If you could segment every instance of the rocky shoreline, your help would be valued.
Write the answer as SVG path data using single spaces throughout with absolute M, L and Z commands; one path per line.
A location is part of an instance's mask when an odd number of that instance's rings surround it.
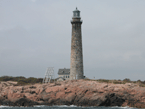
M 65 81 L 57 83 L 45 84 L 38 84 L 21 86 L 17 86 L 16 82 L 1 82 L 0 85 L 0 105 L 13 106 L 25 106 L 44 105 L 67 105 L 88 106 L 127 106 L 141 108 L 145 108 L 145 87 L 140 87 L 136 84 L 131 83 L 121 84 L 104 83 L 100 83 L 96 81 L 78 80 L 74 80 L 70 81 Z

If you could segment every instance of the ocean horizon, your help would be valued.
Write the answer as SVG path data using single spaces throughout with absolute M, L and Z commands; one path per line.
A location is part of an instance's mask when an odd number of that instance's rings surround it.
M 2 105 L 1 104 L 0 109 L 21 109 L 19 108 L 24 109 L 139 109 L 137 108 L 131 107 L 125 106 L 127 107 L 120 107 L 116 106 L 110 107 L 98 106 L 100 107 L 96 106 L 91 106 L 87 107 L 81 106 L 69 105 L 71 106 L 63 105 L 56 105 L 52 106 L 40 105 L 36 105 L 32 107 L 27 107 L 19 106 L 21 107 L 15 106 L 6 106 Z M 139 108 L 142 109 L 144 108 Z

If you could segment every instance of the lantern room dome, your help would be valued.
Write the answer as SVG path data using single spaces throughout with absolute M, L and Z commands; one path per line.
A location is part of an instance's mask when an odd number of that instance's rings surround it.
M 77 8 L 76 6 L 76 9 L 72 12 L 77 11 L 81 12 L 77 9 Z

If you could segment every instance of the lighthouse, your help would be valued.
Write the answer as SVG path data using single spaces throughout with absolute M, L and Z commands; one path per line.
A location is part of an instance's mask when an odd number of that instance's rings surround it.
M 82 23 L 80 15 L 80 11 L 76 8 L 73 12 L 73 16 L 71 22 L 72 26 L 72 30 L 71 45 L 71 57 L 70 62 L 71 60 L 70 65 L 70 80 L 79 79 L 84 79 L 83 63 L 83 56 L 82 45 L 82 41 L 81 26 Z

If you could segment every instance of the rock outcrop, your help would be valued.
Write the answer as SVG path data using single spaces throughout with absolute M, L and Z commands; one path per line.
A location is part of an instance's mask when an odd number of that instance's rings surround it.
M 78 80 L 73 80 L 71 81 L 64 81 L 59 83 L 43 84 L 38 84 L 22 86 L 14 86 L 17 84 L 14 84 L 4 85 L 2 81 L 0 84 L 0 105 L 22 106 L 45 105 L 68 105 L 89 106 L 128 106 L 141 108 L 145 108 L 145 87 L 139 87 L 139 86 L 135 84 L 129 83 L 124 84 L 100 83 L 96 81 Z

